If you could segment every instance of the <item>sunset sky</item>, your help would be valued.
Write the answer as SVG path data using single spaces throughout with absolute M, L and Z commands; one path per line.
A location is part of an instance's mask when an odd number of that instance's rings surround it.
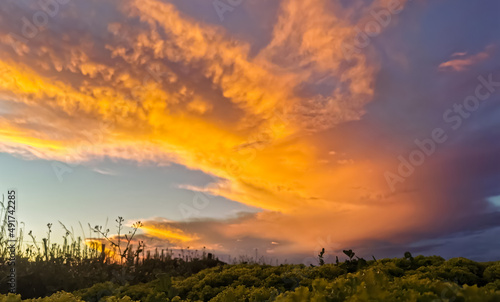
M 113 231 L 116 216 L 124 216 L 128 225 L 139 220 L 145 224 L 139 237 L 149 246 L 207 248 L 219 255 L 256 255 L 305 263 L 324 247 L 329 256 L 341 254 L 342 249 L 352 249 L 364 257 L 399 257 L 408 250 L 415 254 L 467 257 L 476 260 L 500 260 L 500 61 L 500 2 L 463 0 L 275 0 L 3 0 L 0 9 L 0 191 L 16 187 L 19 193 L 18 219 L 40 239 L 46 235 L 46 224 L 52 222 L 56 238 L 63 234 L 58 221 L 74 228 L 77 235 L 90 234 L 87 225 L 106 224 Z

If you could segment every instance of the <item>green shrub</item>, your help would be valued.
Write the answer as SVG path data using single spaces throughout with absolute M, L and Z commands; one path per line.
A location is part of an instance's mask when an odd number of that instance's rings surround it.
M 74 292 L 85 301 L 92 302 L 97 302 L 101 300 L 101 298 L 114 295 L 114 294 L 118 293 L 119 286 L 111 282 L 100 283 L 96 284 L 89 288 L 77 291 L 78 292 Z
M 483 275 L 485 279 L 486 282 L 493 282 L 496 280 L 500 280 L 500 263 L 496 263 L 487 267 L 484 271 Z

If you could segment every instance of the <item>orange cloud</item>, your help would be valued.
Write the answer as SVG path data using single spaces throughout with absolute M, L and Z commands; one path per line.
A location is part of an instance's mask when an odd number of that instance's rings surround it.
M 182 230 L 178 229 L 171 229 L 157 226 L 153 225 L 146 225 L 140 228 L 148 234 L 159 238 L 168 240 L 169 242 L 178 243 L 184 243 L 193 241 L 199 239 L 199 238 L 192 235 L 186 235 Z
M 174 162 L 219 178 L 219 182 L 208 188 L 183 187 L 189 189 L 223 197 L 264 210 L 251 222 L 234 223 L 220 232 L 228 237 L 251 236 L 289 240 L 294 250 L 314 244 L 322 229 L 307 228 L 311 224 L 337 229 L 350 220 L 359 222 L 359 229 L 340 235 L 337 240 L 354 240 L 376 235 L 394 233 L 387 226 L 387 221 L 409 229 L 416 224 L 410 216 L 422 209 L 412 204 L 390 204 L 390 209 L 401 214 L 395 218 L 376 207 L 393 201 L 383 197 L 387 186 L 375 171 L 380 171 L 385 163 L 343 159 L 322 161 L 329 151 L 326 140 L 315 140 L 311 137 L 345 122 L 359 120 L 364 114 L 364 106 L 373 99 L 376 73 L 379 68 L 368 52 L 354 53 L 354 60 L 348 63 L 341 52 L 342 43 L 355 37 L 357 24 L 348 17 L 350 11 L 324 0 L 287 0 L 282 2 L 269 44 L 256 54 L 251 54 L 251 45 L 232 36 L 221 27 L 203 23 L 183 14 L 172 4 L 154 0 L 132 0 L 120 2 L 124 22 L 107 24 L 108 38 L 103 45 L 84 35 L 77 44 L 69 38 L 80 36 L 70 29 L 61 38 L 47 31 L 20 54 L 11 50 L 5 38 L 0 46 L 0 95 L 4 103 L 20 105 L 10 112 L 15 119 L 1 119 L 0 151 L 66 162 L 85 161 L 106 156 L 167 164 Z M 143 230 L 149 235 L 179 243 L 202 244 L 203 238 L 178 228 L 164 228 L 155 224 L 143 226 Z M 317 93 L 318 82 L 331 82 L 332 91 Z M 29 127 L 25 121 L 32 112 L 38 112 L 39 120 Z M 327 138 L 338 145 L 342 142 L 342 134 Z M 378 213 L 374 223 L 368 223 L 369 214 Z M 384 1 L 376 1 L 368 8 L 384 5 Z M 353 190 L 352 187 L 364 187 L 366 191 Z

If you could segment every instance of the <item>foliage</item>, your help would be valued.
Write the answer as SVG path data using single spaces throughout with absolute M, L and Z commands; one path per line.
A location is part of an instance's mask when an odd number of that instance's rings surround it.
M 351 273 L 352 262 L 359 261 L 352 252 L 350 258 L 341 264 L 325 264 L 315 267 L 300 265 L 282 265 L 278 266 L 251 264 L 224 265 L 206 269 L 189 276 L 172 276 L 168 274 L 158 275 L 155 280 L 144 283 L 122 285 L 110 282 L 98 283 L 88 288 L 71 293 L 59 292 L 47 298 L 23 301 L 98 301 L 107 302 L 144 301 L 148 302 L 171 301 L 211 301 L 215 302 L 236 301 L 374 301 L 493 301 L 500 301 L 500 262 L 479 263 L 463 258 L 454 258 L 446 261 L 439 257 L 412 256 L 408 252 L 403 258 L 385 259 L 366 262 L 366 265 Z M 0 301 L 21 301 L 21 296 L 0 296 Z
M 143 225 L 139 222 L 135 223 L 128 234 L 123 234 L 123 218 L 118 216 L 117 223 L 118 233 L 124 236 L 122 241 L 119 235 L 116 239 L 108 236 L 109 229 L 104 231 L 101 226 L 88 227 L 99 236 L 97 240 L 108 242 L 116 253 L 117 257 L 105 249 L 105 244 L 98 245 L 94 242 L 85 238 L 77 237 L 63 223 L 59 223 L 67 233 L 63 237 L 63 245 L 51 243 L 52 223 L 47 224 L 47 235 L 40 243 L 30 231 L 28 234 L 30 241 L 24 243 L 21 230 L 16 248 L 16 263 L 17 291 L 24 298 L 35 298 L 48 296 L 60 291 L 71 292 L 94 286 L 100 287 L 102 282 L 110 281 L 110 284 L 124 285 L 129 284 L 137 284 L 154 280 L 166 272 L 173 276 L 188 276 L 207 268 L 223 264 L 211 254 L 204 251 L 200 258 L 195 251 L 187 251 L 183 257 L 174 257 L 172 250 L 155 250 L 153 254 L 145 250 L 145 245 L 141 242 L 135 250 L 131 243 L 138 229 Z M 0 293 L 8 293 L 9 256 L 6 220 L 4 219 L 0 229 Z M 105 289 L 95 288 L 94 302 L 100 299 L 98 292 Z M 0 217 L 4 216 L 5 208 L 4 204 L 0 202 Z M 120 241 L 124 244 L 123 250 Z
M 256 263 L 243 257 L 240 264 L 227 265 L 204 251 L 202 257 L 191 251 L 181 257 L 174 257 L 171 251 L 145 254 L 145 247 L 142 243 L 134 251 L 131 241 L 141 224 L 137 222 L 123 240 L 108 236 L 108 231 L 96 226 L 93 230 L 116 249 L 118 258 L 114 261 L 102 245 L 100 249 L 90 247 L 77 238 L 61 223 L 66 232 L 63 245 L 51 244 L 52 224 L 48 224 L 47 236 L 39 243 L 33 235 L 28 233 L 33 243 L 24 251 L 19 248 L 16 256 L 17 280 L 19 295 L 0 295 L 0 302 L 36 301 L 51 302 L 59 301 L 120 302 L 144 301 L 151 302 L 212 301 L 216 302 L 235 301 L 414 301 L 430 302 L 445 301 L 500 301 L 500 262 L 479 263 L 463 258 L 444 259 L 438 256 L 414 256 L 407 251 L 402 258 L 372 260 L 368 261 L 359 257 L 351 250 L 342 251 L 348 258 L 343 262 L 325 263 L 323 248 L 319 254 L 319 266 L 312 266 L 284 264 L 277 266 Z M 0 227 L 0 293 L 7 293 L 8 255 L 6 251 L 5 231 Z M 118 230 L 123 235 L 122 217 L 116 219 Z M 120 242 L 126 243 L 121 249 Z
M 354 256 L 345 262 L 346 268 L 336 264 L 326 264 L 316 267 L 309 267 L 302 265 L 284 265 L 276 266 L 252 264 L 225 265 L 206 269 L 187 277 L 178 276 L 174 277 L 164 274 L 152 281 L 133 285 L 121 285 L 110 282 L 99 283 L 88 288 L 71 293 L 60 292 L 43 299 L 22 301 L 100 301 L 104 302 L 133 301 L 157 302 L 162 301 L 211 301 L 215 302 L 236 301 L 279 301 L 283 302 L 298 301 L 434 301 L 500 301 L 499 262 L 478 263 L 464 258 L 455 258 L 445 261 L 439 257 L 413 256 L 406 254 L 404 258 L 384 259 L 367 262 L 366 266 L 354 272 L 349 272 L 350 262 L 355 261 Z M 0 301 L 21 301 L 20 295 L 0 296 Z

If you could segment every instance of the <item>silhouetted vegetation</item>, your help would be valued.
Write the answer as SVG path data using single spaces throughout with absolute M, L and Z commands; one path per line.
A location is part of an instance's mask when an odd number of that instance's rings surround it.
M 47 224 L 47 235 L 41 242 L 37 241 L 31 230 L 28 234 L 30 241 L 24 242 L 22 229 L 20 231 L 16 245 L 16 266 L 17 292 L 24 298 L 44 297 L 60 291 L 72 292 L 81 289 L 90 287 L 97 283 L 108 281 L 118 285 L 132 285 L 154 280 L 166 272 L 171 276 L 189 276 L 202 270 L 224 264 L 211 253 L 207 253 L 204 249 L 199 256 L 198 251 L 182 250 L 182 254 L 175 258 L 173 250 L 166 249 L 147 251 L 144 243 L 140 240 L 136 248 L 132 245 L 132 241 L 137 231 L 141 226 L 141 222 L 136 222 L 128 234 L 122 234 L 123 228 L 123 218 L 119 216 L 116 221 L 119 235 L 113 238 L 109 237 L 109 229 L 103 230 L 102 226 L 88 227 L 98 236 L 92 239 L 77 237 L 64 224 L 60 223 L 65 232 L 62 244 L 51 243 L 52 223 Z M 9 260 L 8 233 L 5 218 L 0 230 L 0 293 L 8 293 Z M 2 211 L 2 218 L 6 212 Z M 110 245 L 110 250 L 105 246 Z
M 348 272 L 362 260 L 351 258 L 342 263 L 326 264 L 314 267 L 302 265 L 283 265 L 277 266 L 254 264 L 221 265 L 203 270 L 189 276 L 173 276 L 167 273 L 156 274 L 154 280 L 136 284 L 128 283 L 124 285 L 116 282 L 104 282 L 70 293 L 60 292 L 43 301 L 144 301 L 148 302 L 165 301 L 323 301 L 489 301 L 500 301 L 500 262 L 479 263 L 463 258 L 456 258 L 448 260 L 435 256 L 428 257 L 420 256 L 412 257 L 410 253 L 405 253 L 405 257 L 401 258 L 374 260 L 366 261 L 366 265 L 352 272 Z M 11 296 L 9 301 L 20 301 L 20 297 Z
M 136 249 L 132 244 L 135 234 L 142 224 L 137 221 L 127 234 L 123 234 L 123 218 L 118 216 L 117 225 L 119 236 L 109 236 L 109 230 L 101 226 L 89 227 L 98 237 L 94 241 L 78 237 L 63 224 L 59 223 L 66 232 L 62 244 L 51 243 L 52 224 L 47 224 L 47 237 L 38 242 L 32 232 L 28 233 L 29 240 L 23 244 L 23 233 L 19 234 L 16 258 L 17 280 L 17 295 L 0 295 L 0 302 L 42 297 L 48 297 L 40 301 L 173 301 L 369 301 L 500 301 L 500 262 L 479 263 L 463 258 L 444 259 L 437 256 L 414 256 L 407 251 L 402 258 L 366 260 L 357 256 L 351 249 L 342 251 L 347 258 L 341 263 L 337 256 L 335 263 L 325 263 L 324 256 L 326 252 L 324 248 L 318 254 L 318 266 L 293 265 L 285 264 L 274 266 L 257 263 L 259 259 L 241 258 L 239 264 L 226 264 L 220 261 L 211 253 L 185 250 L 175 258 L 173 251 L 168 249 L 147 251 L 144 242 L 137 241 Z M 0 227 L 0 293 L 8 293 L 7 283 L 9 252 L 6 225 Z

